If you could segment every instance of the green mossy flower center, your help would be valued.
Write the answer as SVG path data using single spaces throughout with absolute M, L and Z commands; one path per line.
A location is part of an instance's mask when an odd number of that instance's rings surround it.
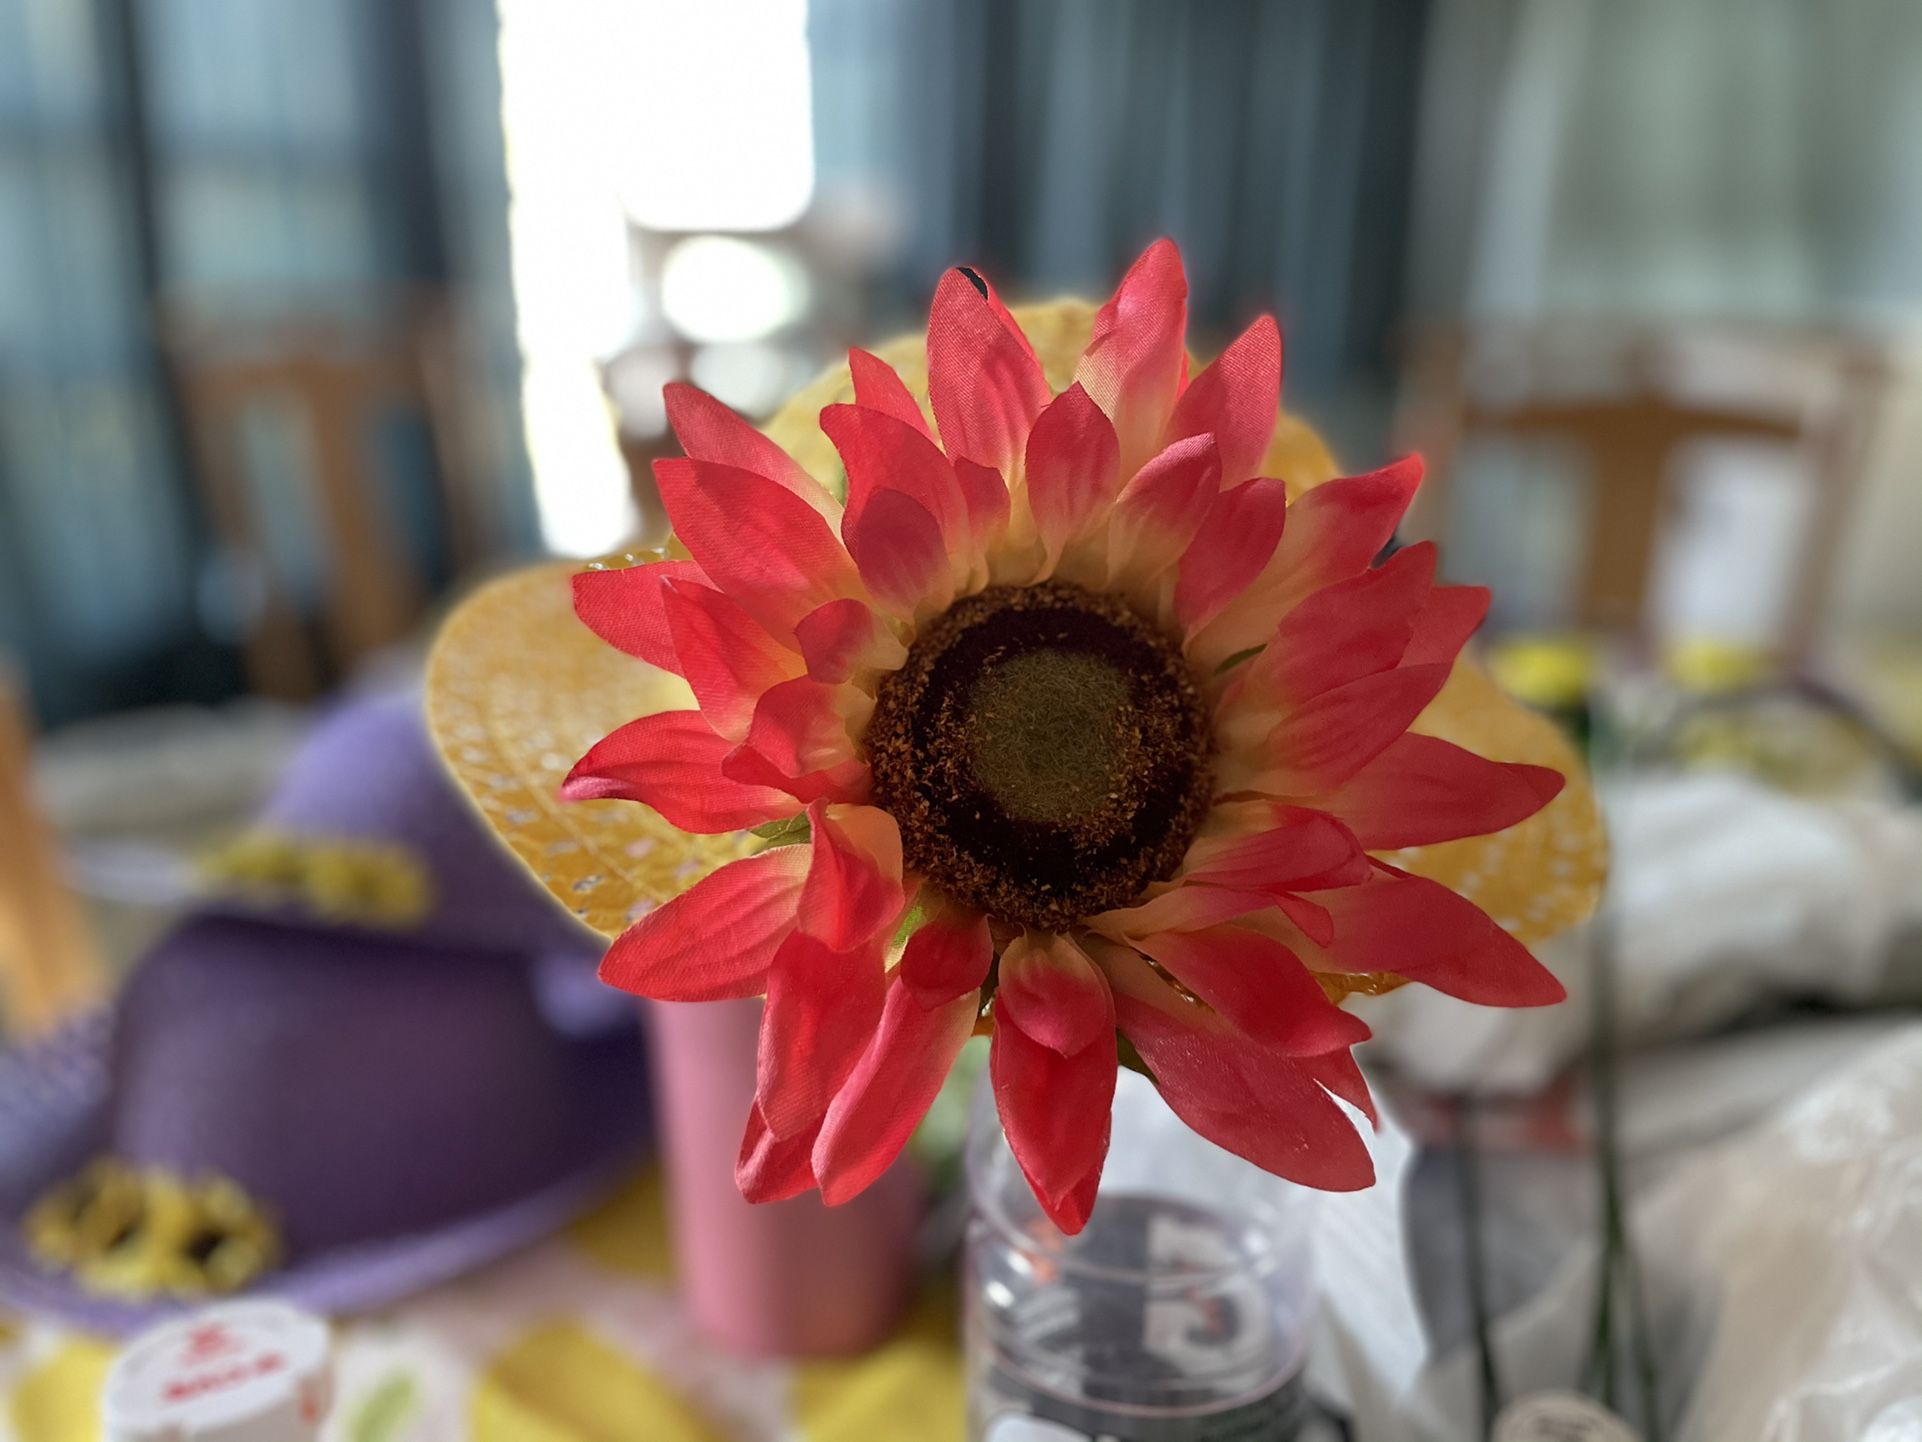
M 1207 809 L 1210 776 L 1207 713 L 1179 650 L 1121 602 L 1068 584 L 1051 582 L 1029 587 L 994 587 L 962 600 L 921 633 L 902 667 L 883 682 L 865 740 L 877 804 L 891 811 L 901 826 L 906 862 L 951 895 L 996 917 L 1051 931 L 1135 899 L 1146 885 L 1172 874 Z

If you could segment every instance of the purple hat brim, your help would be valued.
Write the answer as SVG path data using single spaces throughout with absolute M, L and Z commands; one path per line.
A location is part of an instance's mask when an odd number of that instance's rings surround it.
M 547 1238 L 605 1196 L 641 1162 L 648 1145 L 647 1109 L 634 1105 L 638 1092 L 634 1048 L 582 1042 L 577 1050 L 586 1092 L 605 1111 L 588 1131 L 594 1141 L 561 1176 L 511 1202 L 449 1221 L 431 1230 L 326 1249 L 265 1276 L 247 1295 L 280 1298 L 330 1317 L 382 1309 Z M 111 1007 L 73 1023 L 53 1036 L 0 1054 L 0 1305 L 100 1333 L 127 1334 L 204 1302 L 167 1299 L 135 1303 L 99 1295 L 39 1263 L 27 1249 L 20 1222 L 42 1192 L 98 1154 L 108 1133 Z

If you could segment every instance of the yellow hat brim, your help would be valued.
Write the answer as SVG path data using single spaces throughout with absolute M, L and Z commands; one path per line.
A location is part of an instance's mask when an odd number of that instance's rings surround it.
M 616 935 L 642 912 L 675 896 L 716 867 L 756 849 L 751 833 L 701 837 L 681 832 L 645 806 L 619 801 L 560 802 L 559 785 L 574 762 L 603 736 L 640 716 L 694 704 L 685 682 L 605 645 L 573 616 L 570 579 L 578 565 L 555 561 L 504 577 L 477 590 L 456 609 L 438 635 L 427 672 L 427 715 L 437 748 L 491 827 L 563 906 L 603 935 Z M 1553 723 L 1506 698 L 1475 663 L 1465 660 L 1415 727 L 1492 759 L 1550 766 L 1569 778 L 1561 795 L 1538 815 L 1500 834 L 1395 853 L 1384 859 L 1462 891 L 1526 944 L 1541 940 L 1592 913 L 1606 869 L 1606 848 L 1594 796 L 1578 757 Z M 853 400 L 852 378 L 844 365 L 832 368 L 793 397 L 765 427 L 768 434 L 823 484 L 841 490 L 840 458 L 817 424 L 823 406 Z M 1081 301 L 1062 301 L 1013 309 L 1055 390 L 1066 388 L 1090 332 L 1096 307 Z M 1283 414 L 1261 470 L 1286 481 L 1291 498 L 1339 473 L 1326 447 L 1308 424 Z M 917 334 L 875 347 L 926 409 L 927 372 L 922 338 Z M 1357 978 L 1351 990 L 1384 991 L 1398 978 Z

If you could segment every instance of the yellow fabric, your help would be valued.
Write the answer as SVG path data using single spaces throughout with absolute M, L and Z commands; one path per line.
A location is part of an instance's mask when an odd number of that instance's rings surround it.
M 659 1378 L 633 1363 L 609 1344 L 576 1324 L 557 1321 L 529 1330 L 487 1365 L 473 1389 L 470 1436 L 477 1442 L 627 1442 L 640 1437 L 659 1442 L 727 1442 L 727 1436 Z
M 114 1354 L 110 1345 L 86 1338 L 60 1341 L 45 1360 L 31 1367 L 11 1391 L 7 1413 L 18 1442 L 92 1442 L 99 1437 L 98 1398 Z
M 796 1367 L 791 1402 L 794 1420 L 806 1442 L 870 1442 L 886 1438 L 914 1439 L 918 1442 L 961 1442 L 965 1431 L 964 1375 L 959 1364 L 956 1322 L 958 1302 L 950 1288 L 937 1286 L 927 1292 L 897 1339 L 867 1357 L 844 1361 L 802 1363 Z
M 671 1243 L 659 1176 L 651 1170 L 637 1174 L 596 1210 L 539 1247 L 375 1317 L 348 1320 L 336 1328 L 336 1399 L 325 1436 L 328 1442 L 603 1442 L 855 1442 L 899 1438 L 945 1442 L 962 1436 L 962 1378 L 953 1287 L 944 1277 L 929 1283 L 897 1336 L 863 1358 L 792 1363 L 733 1357 L 706 1345 L 682 1314 L 670 1278 Z M 95 1442 L 99 1396 L 115 1351 L 110 1344 L 18 1318 L 0 1318 L 0 1442 Z
M 661 1178 L 657 1171 L 649 1170 L 636 1176 L 605 1204 L 570 1227 L 566 1236 L 598 1265 L 612 1273 L 666 1282 L 672 1279 L 674 1271 L 670 1227 Z

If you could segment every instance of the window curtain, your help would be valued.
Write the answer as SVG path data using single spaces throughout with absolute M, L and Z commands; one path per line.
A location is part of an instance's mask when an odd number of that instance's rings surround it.
M 158 300 L 204 315 L 352 310 L 406 283 L 455 287 L 475 321 L 490 383 L 510 399 L 515 388 L 492 6 L 459 0 L 0 0 L 0 649 L 24 662 L 41 718 L 49 722 L 153 700 L 220 697 L 238 686 L 220 577 L 153 330 Z M 274 506 L 296 575 L 304 540 L 289 447 L 248 446 Z M 510 428 L 497 438 L 511 479 L 518 447 Z M 496 423 L 511 428 L 511 402 Z
M 905 241 L 899 277 L 903 318 L 943 266 L 964 258 L 980 263 L 1016 294 L 1105 293 L 1129 260 L 1155 235 L 1172 234 L 1187 256 L 1198 344 L 1218 343 L 1264 308 L 1276 310 L 1285 324 L 1290 399 L 1324 406 L 1384 382 L 1400 300 L 1414 140 L 1412 123 L 1428 4 L 1403 0 L 931 0 L 814 0 L 810 11 L 820 188 L 869 185 L 897 216 Z
M 1422 114 L 1420 180 L 1410 255 L 1413 299 L 1430 312 L 1505 315 L 1604 311 L 1787 320 L 1914 318 L 1922 304 L 1922 6 L 1873 0 L 1812 6 L 1796 0 L 1436 0 Z

